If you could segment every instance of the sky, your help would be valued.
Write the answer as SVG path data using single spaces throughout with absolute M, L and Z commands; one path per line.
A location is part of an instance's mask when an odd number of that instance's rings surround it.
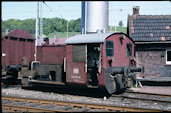
M 171 2 L 169 1 L 109 1 L 109 25 L 112 26 L 118 26 L 119 21 L 123 20 L 122 21 L 125 28 L 127 25 L 127 21 L 128 15 L 132 15 L 133 11 L 133 6 L 139 6 L 140 8 L 140 15 L 171 15 Z M 45 1 L 46 5 L 40 1 L 40 5 L 42 3 L 42 10 L 40 14 L 42 15 L 42 18 L 53 18 L 57 17 L 59 18 L 63 18 L 67 20 L 74 20 L 80 18 L 81 18 L 81 1 Z M 35 19 L 37 15 L 37 1 L 22 1 L 24 2 L 19 1 L 13 2 L 8 1 L 10 2 L 3 1 L 1 5 L 2 5 L 1 10 L 1 20 L 16 19 L 24 20 L 27 19 Z

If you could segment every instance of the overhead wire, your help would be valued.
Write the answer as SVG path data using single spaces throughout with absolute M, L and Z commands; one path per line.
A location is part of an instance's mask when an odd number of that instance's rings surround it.
M 55 12 L 59 13 L 59 12 L 49 7 L 45 2 L 45 1 L 42 2 L 48 7 L 51 12 Z M 62 19 L 64 17 L 60 14 L 59 14 Z
M 52 13 L 52 10 L 45 2 L 44 0 L 43 2 L 50 10 Z

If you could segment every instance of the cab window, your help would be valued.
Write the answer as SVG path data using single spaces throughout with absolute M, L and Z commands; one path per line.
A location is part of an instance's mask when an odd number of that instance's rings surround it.
M 73 62 L 84 62 L 86 58 L 86 46 L 84 45 L 72 45 L 72 58 Z
M 106 41 L 106 56 L 114 56 L 114 46 L 113 41 Z
M 127 43 L 126 50 L 126 55 L 127 57 L 131 57 L 132 55 L 132 44 L 131 43 Z

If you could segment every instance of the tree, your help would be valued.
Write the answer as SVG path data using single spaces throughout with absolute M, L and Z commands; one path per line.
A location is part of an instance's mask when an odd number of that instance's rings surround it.
M 35 26 L 36 20 L 34 19 L 19 20 L 17 19 L 11 19 L 3 21 L 1 19 L 2 30 L 1 28 L 1 32 L 4 36 L 5 32 L 5 29 L 9 29 L 9 32 L 14 29 L 18 29 L 27 30 L 33 37 L 35 34 Z M 48 33 L 59 32 L 66 32 L 67 30 L 67 20 L 59 18 L 43 18 L 43 33 L 46 35 L 50 34 Z M 68 21 L 68 31 L 71 32 L 80 32 L 81 30 L 81 18 L 77 18 L 79 19 L 73 20 Z
M 119 26 L 122 27 L 123 25 L 122 19 L 119 23 Z

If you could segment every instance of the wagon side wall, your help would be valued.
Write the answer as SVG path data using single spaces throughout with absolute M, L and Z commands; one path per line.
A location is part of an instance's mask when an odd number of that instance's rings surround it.
M 37 56 L 38 62 L 39 60 L 41 64 L 63 64 L 64 60 L 64 59 L 66 56 L 66 49 L 65 45 L 60 45 L 62 46 L 38 46 L 37 49 Z
M 16 37 L 12 37 L 8 36 L 9 37 L 3 37 L 2 42 L 2 58 L 1 56 L 2 60 L 1 64 L 2 66 L 2 70 L 5 71 L 5 66 L 14 65 L 22 64 L 22 58 L 25 57 L 27 58 L 29 62 L 33 61 L 34 59 L 34 52 L 35 40 L 33 39 L 29 39 Z

